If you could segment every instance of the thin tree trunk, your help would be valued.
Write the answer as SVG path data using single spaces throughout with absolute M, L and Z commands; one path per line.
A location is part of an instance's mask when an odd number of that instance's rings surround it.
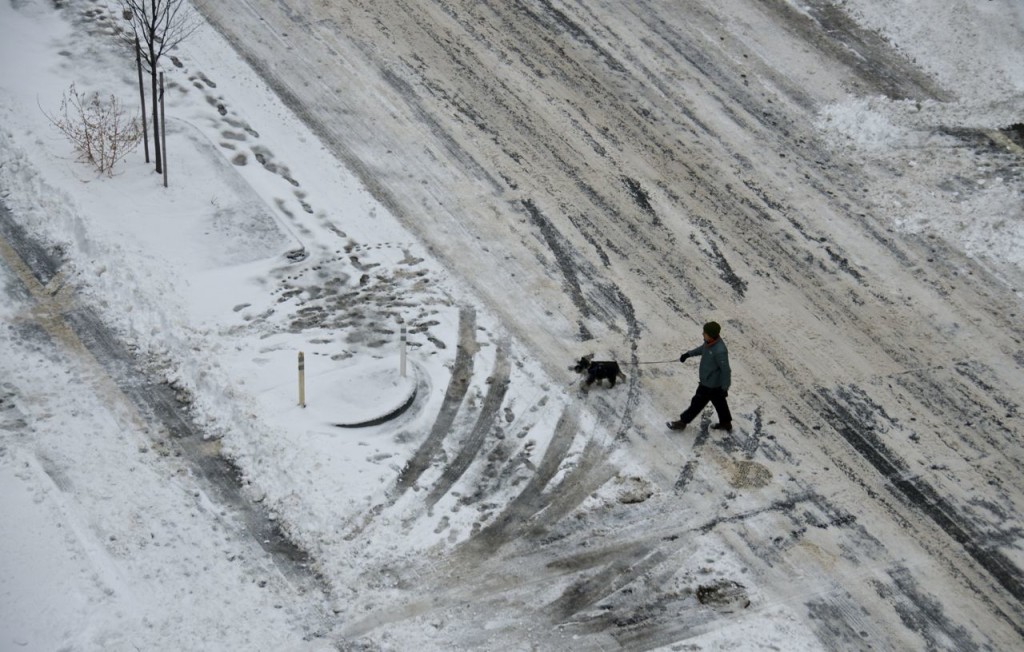
M 152 115 L 154 142 L 154 154 L 157 173 L 162 173 L 162 161 L 159 118 L 159 108 L 157 100 L 158 96 L 158 76 L 155 65 L 151 65 L 150 75 L 151 79 L 152 103 Z M 155 55 L 150 47 L 150 61 L 155 61 Z
M 141 109 L 142 131 L 144 142 L 145 162 L 150 163 L 148 133 L 148 127 L 146 113 L 146 108 L 143 73 L 141 61 L 141 50 L 138 38 L 135 38 L 135 44 L 136 60 L 138 73 Z

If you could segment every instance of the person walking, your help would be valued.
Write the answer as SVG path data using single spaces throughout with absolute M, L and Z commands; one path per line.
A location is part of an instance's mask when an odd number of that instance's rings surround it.
M 678 420 L 667 423 L 668 429 L 682 431 L 711 402 L 716 411 L 720 421 L 711 428 L 719 430 L 732 431 L 731 415 L 727 401 L 728 392 L 731 382 L 731 372 L 726 344 L 720 337 L 721 328 L 719 324 L 710 320 L 703 327 L 703 344 L 680 355 L 680 362 L 684 363 L 688 358 L 700 355 L 699 374 L 699 384 L 689 406 L 680 416 Z

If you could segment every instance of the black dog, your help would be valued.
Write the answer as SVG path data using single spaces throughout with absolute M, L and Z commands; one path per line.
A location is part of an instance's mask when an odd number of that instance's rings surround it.
M 581 374 L 586 374 L 586 378 L 585 385 L 588 387 L 596 381 L 599 385 L 602 380 L 609 380 L 610 387 L 614 387 L 617 379 L 625 380 L 626 377 L 621 370 L 619 364 L 615 361 L 592 361 L 593 354 L 583 357 L 570 369 Z

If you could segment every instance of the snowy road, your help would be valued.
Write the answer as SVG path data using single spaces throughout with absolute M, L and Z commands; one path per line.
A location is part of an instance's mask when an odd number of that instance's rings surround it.
M 204 10 L 263 80 L 205 25 L 167 60 L 171 188 L 135 155 L 110 178 L 93 178 L 37 109 L 56 106 L 68 85 L 131 96 L 138 81 L 110 37 L 125 27 L 117 2 L 21 0 L 0 4 L 3 58 L 22 65 L 0 67 L 0 350 L 0 481 L 9 535 L 0 539 L 3 648 L 148 649 L 1018 649 L 1024 637 L 1021 448 L 1024 143 L 1024 10 L 1014 0 L 951 0 L 918 19 L 924 1 L 522 2 L 329 2 L 250 0 L 208 3 Z M 734 432 L 712 432 L 710 410 L 682 434 L 663 428 L 690 397 L 697 369 L 674 362 L 710 318 L 721 322 L 732 353 Z M 356 404 L 366 415 L 392 395 L 399 322 L 408 336 L 415 396 L 401 415 L 366 428 L 340 428 Z M 613 389 L 580 390 L 566 366 L 589 352 L 621 361 L 629 378 Z M 295 351 L 306 351 L 310 405 L 294 402 Z
M 723 323 L 734 361 L 733 405 L 739 428 L 729 437 L 710 436 L 707 421 L 683 435 L 668 435 L 661 424 L 681 408 L 693 384 L 693 368 L 634 367 L 625 390 L 587 397 L 586 404 L 615 435 L 614 451 L 596 446 L 560 492 L 528 494 L 449 559 L 422 570 L 440 590 L 416 599 L 416 588 L 349 629 L 362 636 L 430 612 L 503 611 L 508 632 L 547 625 L 591 648 L 612 643 L 639 650 L 683 640 L 728 622 L 734 602 L 709 624 L 672 574 L 684 559 L 725 546 L 749 563 L 749 590 L 802 621 L 827 649 L 1012 649 L 1024 636 L 1024 592 L 1019 515 L 1024 507 L 1020 399 L 1024 378 L 1018 270 L 982 265 L 939 236 L 894 229 L 896 199 L 930 210 L 946 199 L 944 183 L 978 174 L 1021 186 L 1020 149 L 994 126 L 946 124 L 938 106 L 964 99 L 832 2 L 748 2 L 316 2 L 250 0 L 206 5 L 203 12 L 372 192 L 480 295 L 555 378 L 575 356 L 592 351 L 630 363 L 672 358 L 699 340 L 699 324 L 714 317 Z M 816 126 L 821 109 L 852 94 L 917 104 L 916 130 L 943 143 L 913 152 L 920 169 L 834 147 Z M 612 506 L 596 522 L 570 523 L 560 518 L 610 476 L 609 457 L 625 451 L 659 474 L 660 492 L 651 500 Z M 563 595 L 535 599 L 547 576 L 575 577 Z M 571 438 L 573 416 L 559 422 Z

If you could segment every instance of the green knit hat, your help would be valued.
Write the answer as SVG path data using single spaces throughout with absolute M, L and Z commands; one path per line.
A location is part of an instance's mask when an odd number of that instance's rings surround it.
M 717 322 L 711 321 L 705 324 L 702 331 L 712 338 L 716 340 L 719 336 L 721 331 L 721 326 Z

